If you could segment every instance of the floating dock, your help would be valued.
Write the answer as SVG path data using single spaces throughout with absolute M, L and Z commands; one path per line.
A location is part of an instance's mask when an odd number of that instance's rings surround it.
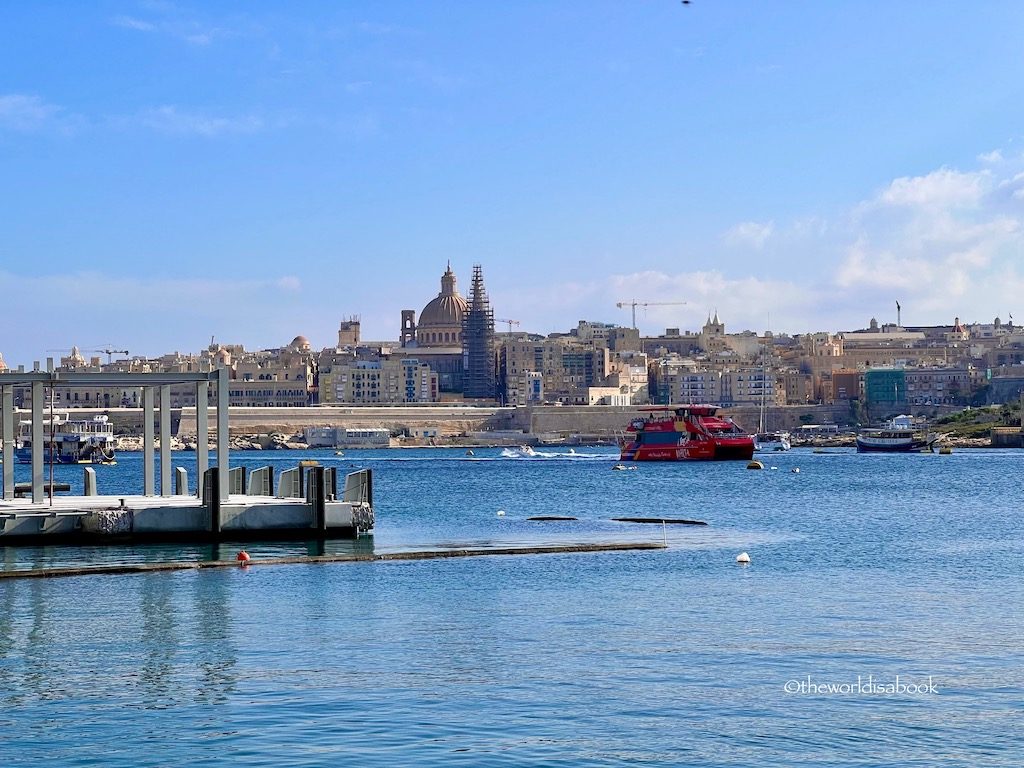
M 211 490 L 214 470 L 208 470 L 203 496 L 177 495 L 166 497 L 139 495 L 97 496 L 53 496 L 51 503 L 37 504 L 20 499 L 0 503 L 0 545 L 166 542 L 201 542 L 335 538 L 353 538 L 372 531 L 374 519 L 372 504 L 372 477 L 370 469 L 346 474 L 343 493 L 337 494 L 334 470 L 322 467 L 302 467 L 283 471 L 278 495 L 256 493 L 257 488 L 271 486 L 272 468 L 266 467 L 250 472 L 247 493 L 229 493 L 225 499 Z M 241 467 L 232 470 L 232 479 L 245 476 Z
M 0 417 L 4 456 L 14 457 L 14 388 L 30 386 L 32 428 L 31 483 L 15 484 L 13 461 L 3 462 L 3 498 L 0 502 L 0 546 L 47 543 L 114 543 L 144 541 L 199 541 L 352 538 L 374 529 L 372 476 L 369 469 L 347 474 L 339 495 L 337 470 L 306 462 L 275 477 L 270 466 L 250 471 L 229 465 L 228 370 L 223 368 L 203 373 L 124 373 L 8 372 L 0 374 Z M 90 388 L 102 386 L 137 387 L 143 391 L 144 429 L 141 495 L 99 496 L 94 469 L 86 466 L 83 496 L 56 496 L 44 481 L 44 436 L 42 430 L 47 389 L 70 385 Z M 198 438 L 197 452 L 198 492 L 191 497 L 184 468 L 173 470 L 170 448 L 170 387 L 194 384 L 196 391 Z M 208 466 L 207 401 L 213 384 L 216 401 L 216 466 Z M 160 424 L 160 494 L 155 493 L 155 423 Z M 31 500 L 19 498 L 18 493 L 31 492 Z

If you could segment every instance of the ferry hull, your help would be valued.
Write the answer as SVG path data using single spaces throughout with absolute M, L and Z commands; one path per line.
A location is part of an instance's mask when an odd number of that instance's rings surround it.
M 642 409 L 651 415 L 633 418 L 627 430 L 633 437 L 624 437 L 621 443 L 620 461 L 690 461 L 751 460 L 755 449 L 754 437 L 745 432 L 729 418 L 717 417 L 718 407 L 710 404 L 690 404 L 678 406 L 654 406 Z
M 54 452 L 51 460 L 51 452 L 47 449 L 43 450 L 43 464 L 104 464 L 113 462 L 113 453 L 104 456 L 100 450 L 94 450 L 86 454 L 71 454 Z M 15 461 L 20 464 L 31 464 L 31 448 L 26 447 L 15 449 Z
M 622 447 L 620 461 L 692 461 L 751 460 L 754 452 L 753 439 L 732 439 L 734 440 L 711 442 L 692 442 L 688 444 L 648 446 L 629 443 Z

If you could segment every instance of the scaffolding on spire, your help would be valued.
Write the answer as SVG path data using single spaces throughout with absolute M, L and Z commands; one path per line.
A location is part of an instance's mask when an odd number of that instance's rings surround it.
M 470 398 L 481 398 L 494 399 L 497 394 L 497 382 L 495 369 L 494 316 L 483 282 L 481 265 L 474 265 L 467 311 L 463 320 L 464 375 L 464 396 Z

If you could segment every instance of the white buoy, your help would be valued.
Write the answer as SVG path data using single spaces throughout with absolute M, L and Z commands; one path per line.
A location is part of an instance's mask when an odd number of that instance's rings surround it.
M 747 564 L 750 562 L 750 558 L 747 552 L 741 552 L 736 558 L 736 563 Z
M 778 467 L 776 466 L 771 466 L 770 469 L 772 471 L 777 471 L 778 469 Z
M 500 517 L 504 517 L 506 514 L 507 513 L 503 510 L 498 510 L 497 512 L 497 516 Z

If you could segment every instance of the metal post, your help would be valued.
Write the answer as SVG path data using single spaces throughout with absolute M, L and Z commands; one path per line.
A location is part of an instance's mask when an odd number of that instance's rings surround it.
M 227 501 L 229 493 L 229 372 L 225 366 L 218 370 L 217 395 L 217 453 L 219 493 L 221 501 Z
M 208 403 L 209 381 L 201 381 L 196 384 L 196 420 L 197 428 L 196 439 L 197 443 L 196 448 L 198 488 L 197 493 L 201 495 L 202 480 L 208 467 L 208 445 L 209 441 L 208 426 Z
M 143 452 L 144 496 L 155 496 L 154 460 L 154 391 L 152 386 L 144 386 L 143 391 L 143 433 L 144 437 Z
M 32 410 L 32 439 L 31 452 L 32 502 L 39 505 L 44 501 L 43 494 L 44 463 L 43 458 L 44 439 L 43 426 L 43 416 L 44 383 L 40 381 L 33 381 L 31 386 Z
M 172 469 L 171 464 L 171 432 L 170 385 L 160 385 L 160 410 L 159 425 L 160 447 L 160 494 L 165 497 L 172 495 L 171 482 Z
M 5 384 L 2 388 L 2 445 L 4 461 L 3 466 L 3 499 L 10 500 L 14 498 L 15 483 L 14 478 L 15 452 L 14 429 L 14 408 L 13 387 Z

